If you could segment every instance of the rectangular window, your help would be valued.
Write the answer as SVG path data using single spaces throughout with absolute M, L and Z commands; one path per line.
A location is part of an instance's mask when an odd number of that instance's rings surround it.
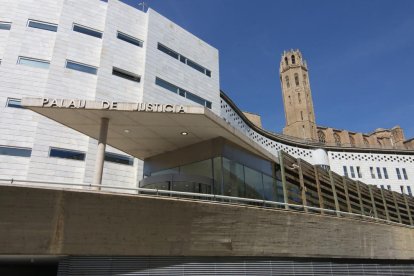
M 139 47 L 143 47 L 143 41 L 136 38 L 132 36 L 126 34 L 119 31 L 117 33 L 117 38 L 124 41 Z
M 66 63 L 66 68 L 82 72 L 96 75 L 97 74 L 97 70 L 98 68 L 96 67 L 84 64 L 69 60 L 67 60 Z
M 186 64 L 196 70 L 208 76 L 209 77 L 211 77 L 211 71 L 197 63 L 191 60 L 180 54 L 165 46 L 160 43 L 159 42 L 157 48 L 161 51 L 176 59 L 181 61 L 182 63 Z
M 358 178 L 362 178 L 362 174 L 359 166 L 356 167 Z
M 355 174 L 354 167 L 352 166 L 350 166 L 351 176 L 353 178 L 355 178 Z
M 387 170 L 384 166 L 383 168 L 384 178 L 387 179 L 389 179 Z
M 115 67 L 113 67 L 113 69 L 112 74 L 119 77 L 132 81 L 137 82 L 139 83 L 141 78 L 139 75 L 135 74 L 119 68 Z
M 379 167 L 377 167 L 376 170 L 377 170 L 377 174 L 379 179 L 382 179 L 381 171 Z
M 212 103 L 194 94 L 176 86 L 164 80 L 157 77 L 156 76 L 155 84 L 166 89 L 183 97 L 202 105 L 206 107 L 211 109 L 212 105 Z
M 375 173 L 373 167 L 370 167 L 370 171 L 372 179 L 373 179 L 377 178 L 375 177 Z
M 91 28 L 87 27 L 74 23 L 73 26 L 73 31 L 81 33 L 98 38 L 102 38 L 102 32 L 95 30 Z
M 134 162 L 134 159 L 131 157 L 123 155 L 112 153 L 106 152 L 105 155 L 105 161 L 121 164 L 133 166 Z
M 403 175 L 405 180 L 408 180 L 408 176 L 405 168 L 402 168 Z
M 58 26 L 57 24 L 49 23 L 35 20 L 29 19 L 28 22 L 27 26 L 33 28 L 45 30 L 55 32 L 57 32 Z
M 32 150 L 29 148 L 21 148 L 4 146 L 0 146 L 0 155 L 14 156 L 21 157 L 30 157 L 31 155 Z
M 18 59 L 17 63 L 19 64 L 37 68 L 46 69 L 48 69 L 50 64 L 50 62 L 46 60 L 37 59 L 25 57 L 19 56 Z
M 396 171 L 397 177 L 400 181 L 401 180 L 401 176 L 399 168 L 396 168 Z
M 410 186 L 407 186 L 407 190 L 409 195 L 412 196 L 413 196 L 412 191 Z
M 387 189 L 391 191 L 391 186 L 389 185 L 387 185 Z
M 18 108 L 24 108 L 21 105 L 21 99 L 9 98 L 8 97 L 7 103 L 7 107 Z
M 348 177 L 348 173 L 347 168 L 346 166 L 343 166 L 343 170 L 344 176 Z
M 0 30 L 10 30 L 11 28 L 11 22 L 0 22 Z
M 404 186 L 400 185 L 401 194 L 402 193 L 404 193 Z
M 85 158 L 86 154 L 83 152 L 73 150 L 56 148 L 50 148 L 49 156 L 52 157 L 67 159 L 78 160 L 82 161 L 86 159 Z
M 380 185 L 381 189 L 385 189 L 384 185 Z

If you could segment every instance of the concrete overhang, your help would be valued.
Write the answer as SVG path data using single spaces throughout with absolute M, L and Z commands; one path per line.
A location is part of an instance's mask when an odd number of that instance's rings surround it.
M 90 137 L 98 139 L 100 127 L 101 118 L 109 118 L 109 126 L 107 144 L 139 159 L 145 159 L 152 156 L 181 148 L 218 137 L 222 137 L 231 141 L 243 148 L 268 160 L 277 161 L 277 157 L 265 150 L 252 140 L 208 109 L 201 106 L 187 106 L 164 104 L 118 102 L 104 101 L 96 101 L 65 99 L 26 98 L 22 99 L 22 106 Z M 184 131 L 188 135 L 182 135 Z

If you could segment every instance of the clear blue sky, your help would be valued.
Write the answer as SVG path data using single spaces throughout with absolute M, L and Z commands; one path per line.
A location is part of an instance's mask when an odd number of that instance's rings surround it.
M 260 114 L 265 128 L 274 131 L 281 132 L 285 122 L 278 71 L 281 53 L 285 50 L 293 48 L 301 50 L 304 57 L 307 61 L 317 123 L 319 125 L 362 132 L 370 132 L 379 127 L 390 128 L 398 124 L 405 129 L 406 139 L 414 136 L 414 0 L 349 0 L 343 1 L 321 0 L 307 1 L 243 0 L 146 0 L 150 7 L 218 49 L 220 54 L 220 86 L 235 102 L 241 109 Z M 137 7 L 140 0 L 122 0 Z

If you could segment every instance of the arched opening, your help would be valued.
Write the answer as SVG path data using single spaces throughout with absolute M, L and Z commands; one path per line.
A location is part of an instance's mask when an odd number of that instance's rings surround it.
M 318 130 L 317 135 L 318 133 L 318 138 L 319 142 L 324 143 L 326 143 L 326 138 L 324 132 L 320 130 Z
M 305 74 L 303 74 L 303 81 L 304 87 L 307 83 L 307 75 Z
M 287 88 L 291 87 L 290 86 L 289 77 L 287 76 L 286 75 L 285 80 Z
M 299 78 L 298 73 L 296 73 L 294 74 L 295 82 L 296 86 L 299 86 Z
M 289 58 L 285 57 L 285 64 L 288 65 L 288 59 Z
M 293 55 L 291 56 L 292 64 L 295 64 L 295 56 Z
M 341 146 L 341 140 L 340 136 L 336 133 L 335 132 L 333 136 L 334 136 L 335 143 L 337 146 Z
M 298 95 L 298 102 L 301 103 L 301 97 L 299 92 Z

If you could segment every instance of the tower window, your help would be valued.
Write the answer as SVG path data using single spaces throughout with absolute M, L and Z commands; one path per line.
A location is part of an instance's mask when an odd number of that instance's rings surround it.
M 291 87 L 290 86 L 289 78 L 287 75 L 285 78 L 287 88 Z
M 298 102 L 301 103 L 301 97 L 299 92 L 298 95 Z
M 324 131 L 319 130 L 318 133 L 318 138 L 319 142 L 324 143 L 326 142 L 326 138 L 324 133 L 322 132 Z
M 303 115 L 303 111 L 301 111 L 301 120 L 303 121 L 304 120 Z
M 297 73 L 294 74 L 295 82 L 296 86 L 299 86 L 299 78 Z
M 289 58 L 285 57 L 285 64 L 288 65 L 288 59 Z
M 335 143 L 337 146 L 341 146 L 341 140 L 340 136 L 336 133 L 335 132 L 333 136 L 334 136 Z
M 293 55 L 291 56 L 292 64 L 295 64 L 295 56 Z
M 288 96 L 289 101 L 289 105 L 291 105 L 291 96 Z
M 307 78 L 306 74 L 303 74 L 303 84 L 306 85 L 307 83 Z

